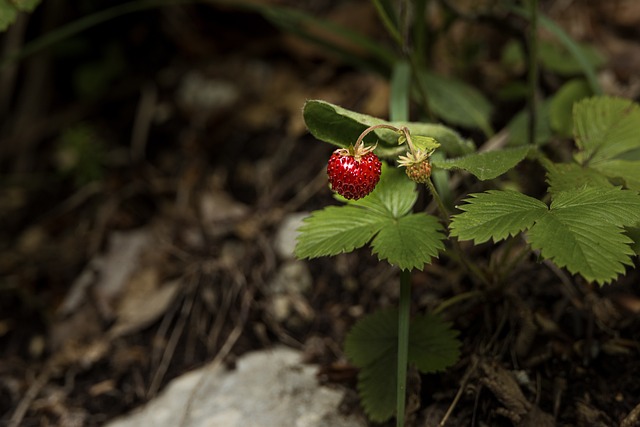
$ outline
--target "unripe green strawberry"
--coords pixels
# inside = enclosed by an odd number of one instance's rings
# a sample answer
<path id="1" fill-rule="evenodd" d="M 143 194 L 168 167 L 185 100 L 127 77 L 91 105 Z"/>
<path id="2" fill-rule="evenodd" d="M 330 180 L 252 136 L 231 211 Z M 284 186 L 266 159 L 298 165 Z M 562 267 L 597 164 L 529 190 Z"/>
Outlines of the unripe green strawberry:
<path id="1" fill-rule="evenodd" d="M 417 163 L 412 164 L 407 166 L 405 171 L 407 176 L 413 181 L 417 183 L 427 183 L 429 178 L 431 174 L 431 166 L 429 160 L 424 160 L 424 161 Z"/>
<path id="2" fill-rule="evenodd" d="M 373 148 L 355 147 L 352 146 L 348 149 L 336 149 L 328 161 L 327 172 L 332 190 L 346 198 L 356 200 L 364 197 L 372 192 L 379 180 L 381 175 L 381 162 L 376 155 L 372 152 Z"/>
<path id="3" fill-rule="evenodd" d="M 418 150 L 414 152 L 408 152 L 406 156 L 399 156 L 399 165 L 405 167 L 406 175 L 414 182 L 423 184 L 427 183 L 431 175 L 431 165 L 429 159 L 431 152 L 427 152 Z"/>

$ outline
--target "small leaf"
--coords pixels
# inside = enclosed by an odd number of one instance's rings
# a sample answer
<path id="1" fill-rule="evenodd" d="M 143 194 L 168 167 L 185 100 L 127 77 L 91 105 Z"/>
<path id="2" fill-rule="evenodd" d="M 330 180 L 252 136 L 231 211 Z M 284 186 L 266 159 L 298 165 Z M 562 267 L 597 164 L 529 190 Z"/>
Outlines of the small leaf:
<path id="1" fill-rule="evenodd" d="M 458 207 L 465 212 L 454 216 L 450 225 L 450 232 L 452 236 L 457 236 L 463 240 L 474 240 L 477 244 L 485 242 L 491 239 L 495 242 L 505 239 L 509 236 L 514 236 L 520 232 L 532 226 L 536 220 L 542 216 L 548 209 L 544 203 L 536 199 L 514 191 L 505 191 L 491 190 L 484 193 L 472 194 L 470 198 L 466 199 L 467 204 Z"/>
<path id="2" fill-rule="evenodd" d="M 568 137 L 572 136 L 573 130 L 573 106 L 575 102 L 592 95 L 591 89 L 586 81 L 582 79 L 574 79 L 564 84 L 552 98 L 550 106 L 550 123 L 552 130 L 564 137 Z"/>
<path id="3" fill-rule="evenodd" d="M 527 156 L 530 150 L 529 146 L 518 147 L 480 153 L 469 154 L 467 156 L 440 161 L 434 160 L 433 166 L 444 169 L 460 169 L 468 171 L 481 180 L 486 180 L 493 179 L 503 174 L 514 167 Z"/>
<path id="4" fill-rule="evenodd" d="M 383 226 L 372 242 L 372 251 L 382 260 L 387 260 L 390 264 L 395 265 L 404 270 L 416 269 L 422 270 L 425 264 L 430 263 L 431 259 L 438 256 L 439 251 L 444 250 L 442 227 L 437 218 L 422 213 L 402 217 L 396 220 L 390 220 Z"/>
<path id="5" fill-rule="evenodd" d="M 389 124 L 399 128 L 403 126 L 408 127 L 412 135 L 431 136 L 441 144 L 443 150 L 451 155 L 457 156 L 466 154 L 474 151 L 476 147 L 469 141 L 465 140 L 455 131 L 445 126 L 435 124 L 408 122 L 389 122 L 367 115 L 351 111 L 330 103 L 318 100 L 311 100 L 306 102 L 303 111 L 303 115 L 306 125 L 313 136 L 322 141 L 341 147 L 346 147 L 354 143 L 362 132 L 368 127 L 380 124 Z M 380 152 L 388 156 L 394 157 L 406 151 L 406 147 L 397 147 L 398 134 L 388 130 L 380 129 L 372 132 L 363 139 L 368 144 L 380 143 L 376 152 Z"/>
<path id="6" fill-rule="evenodd" d="M 632 101 L 620 98 L 608 97 L 593 97 L 574 104 L 574 133 L 576 137 L 576 143 L 582 151 L 577 157 L 579 163 L 594 163 L 605 160 L 609 160 L 626 152 L 640 147 L 640 107 Z"/>
<path id="7" fill-rule="evenodd" d="M 488 135 L 493 135 L 490 119 L 492 112 L 492 105 L 480 91 L 460 80 L 450 78 L 427 72 L 420 74 L 428 96 L 429 105 L 433 112 L 447 122 L 453 124 L 470 128 L 478 128 Z"/>

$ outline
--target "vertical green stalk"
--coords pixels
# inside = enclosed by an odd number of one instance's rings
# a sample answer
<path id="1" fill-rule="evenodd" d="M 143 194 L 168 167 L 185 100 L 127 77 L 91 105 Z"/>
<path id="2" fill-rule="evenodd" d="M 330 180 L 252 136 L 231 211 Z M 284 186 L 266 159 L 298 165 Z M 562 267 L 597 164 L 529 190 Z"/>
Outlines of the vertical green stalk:
<path id="1" fill-rule="evenodd" d="M 529 102 L 529 119 L 528 128 L 529 144 L 534 145 L 536 140 L 537 116 L 537 99 L 536 95 L 538 84 L 538 44 L 537 39 L 538 17 L 538 0 L 529 0 L 530 31 L 529 36 L 528 82 Z"/>
<path id="2" fill-rule="evenodd" d="M 396 427 L 404 427 L 408 355 L 410 304 L 410 288 L 411 274 L 410 270 L 401 270 L 400 287 L 398 333 L 397 376 L 396 399 Z M 409 64 L 405 61 L 401 61 L 395 64 L 391 83 L 390 110 L 390 116 L 393 121 L 409 121 L 409 105 L 411 82 L 411 74 Z"/>
<path id="3" fill-rule="evenodd" d="M 400 279 L 399 317 L 398 330 L 397 381 L 396 422 L 396 427 L 404 427 L 404 422 L 406 395 L 407 372 L 408 358 L 409 331 L 410 309 L 411 271 L 402 269 Z"/>

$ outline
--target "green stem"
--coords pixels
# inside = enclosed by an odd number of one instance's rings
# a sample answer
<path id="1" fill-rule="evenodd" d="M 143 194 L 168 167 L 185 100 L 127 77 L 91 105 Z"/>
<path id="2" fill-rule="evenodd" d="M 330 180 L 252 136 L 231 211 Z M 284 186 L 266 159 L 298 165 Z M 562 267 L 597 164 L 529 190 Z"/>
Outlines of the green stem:
<path id="1" fill-rule="evenodd" d="M 536 140 L 537 116 L 537 96 L 536 96 L 538 84 L 538 44 L 537 42 L 538 0 L 529 0 L 530 14 L 529 52 L 528 88 L 529 102 L 529 119 L 528 128 L 529 144 L 534 145 Z"/>
<path id="2" fill-rule="evenodd" d="M 432 181 L 429 177 L 426 184 L 429 189 L 431 193 L 433 198 L 437 205 L 439 213 L 441 217 L 447 226 L 450 222 L 449 218 L 449 214 Z"/>
<path id="3" fill-rule="evenodd" d="M 397 383 L 396 395 L 397 399 L 396 404 L 396 427 L 404 427 L 404 421 L 406 398 L 407 368 L 408 362 L 409 327 L 410 313 L 410 308 L 411 274 L 410 270 L 402 270 L 400 278 L 399 320 L 398 326 Z"/>

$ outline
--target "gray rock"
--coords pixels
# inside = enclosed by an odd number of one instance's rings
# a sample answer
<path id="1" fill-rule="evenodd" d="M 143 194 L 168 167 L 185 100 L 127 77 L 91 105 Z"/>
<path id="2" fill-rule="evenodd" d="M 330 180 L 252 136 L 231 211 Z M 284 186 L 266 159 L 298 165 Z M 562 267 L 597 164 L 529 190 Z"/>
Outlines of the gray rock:
<path id="1" fill-rule="evenodd" d="M 275 349 L 249 353 L 238 360 L 237 369 L 232 371 L 225 370 L 220 365 L 204 367 L 186 374 L 172 381 L 161 395 L 141 410 L 107 424 L 107 427 L 132 427 L 143 426 L 166 427 L 284 427 L 365 427 L 367 422 L 356 416 L 345 416 L 338 413 L 338 406 L 344 395 L 343 391 L 319 385 L 316 379 L 317 366 L 301 364 L 299 351 L 281 347 Z"/>

